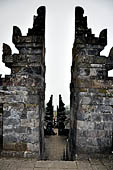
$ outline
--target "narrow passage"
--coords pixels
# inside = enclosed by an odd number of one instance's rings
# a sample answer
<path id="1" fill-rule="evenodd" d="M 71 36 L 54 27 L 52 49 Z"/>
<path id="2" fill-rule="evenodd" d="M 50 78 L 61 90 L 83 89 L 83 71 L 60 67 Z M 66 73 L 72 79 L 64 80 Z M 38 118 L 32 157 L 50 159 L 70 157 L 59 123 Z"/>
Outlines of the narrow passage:
<path id="1" fill-rule="evenodd" d="M 64 159 L 64 154 L 66 147 L 67 136 L 58 136 L 58 129 L 55 129 L 55 133 L 56 131 L 57 135 L 51 136 L 53 135 L 49 136 L 45 136 L 45 159 L 48 160 L 54 161 L 55 160 L 59 160 L 59 161 Z"/>

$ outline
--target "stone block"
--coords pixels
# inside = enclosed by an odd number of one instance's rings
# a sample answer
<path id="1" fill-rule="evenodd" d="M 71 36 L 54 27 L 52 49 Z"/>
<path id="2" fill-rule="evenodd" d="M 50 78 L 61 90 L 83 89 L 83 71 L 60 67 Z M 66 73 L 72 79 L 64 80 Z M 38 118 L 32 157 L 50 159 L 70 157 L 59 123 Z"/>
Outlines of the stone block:
<path id="1" fill-rule="evenodd" d="M 5 128 L 4 126 L 3 130 L 3 134 L 8 135 L 9 135 L 14 132 L 14 129 L 12 128 Z"/>
<path id="2" fill-rule="evenodd" d="M 101 114 L 97 113 L 96 115 L 96 113 L 92 115 L 92 121 L 96 122 L 100 122 L 103 121 L 103 118 Z"/>
<path id="3" fill-rule="evenodd" d="M 3 142 L 4 144 L 11 143 L 16 143 L 18 140 L 18 136 L 15 135 L 17 134 L 4 134 L 3 132 Z"/>
<path id="4" fill-rule="evenodd" d="M 89 129 L 93 130 L 95 125 L 94 122 L 88 121 L 79 121 L 78 119 L 77 124 L 78 127 L 76 128 L 83 130 L 83 129 L 88 130 Z"/>
<path id="5" fill-rule="evenodd" d="M 27 144 L 25 143 L 9 143 L 11 142 L 3 144 L 3 149 L 7 151 L 26 151 L 27 149 Z"/>
<path id="6" fill-rule="evenodd" d="M 88 68 L 80 68 L 79 72 L 79 76 L 89 76 L 90 74 L 90 69 Z"/>
<path id="7" fill-rule="evenodd" d="M 8 120 L 8 118 L 3 118 L 4 126 L 11 125 L 14 127 L 21 125 L 20 124 L 20 120 L 15 118 L 11 118 L 11 116 Z"/>
<path id="8" fill-rule="evenodd" d="M 21 119 L 20 125 L 23 127 L 30 127 L 29 122 L 27 119 Z"/>
<path id="9" fill-rule="evenodd" d="M 109 106 L 101 105 L 99 106 L 98 107 L 98 108 L 97 112 L 99 112 L 103 114 L 109 114 L 113 113 L 113 108 L 112 107 L 108 105 Z"/>
<path id="10" fill-rule="evenodd" d="M 104 130 L 104 122 L 94 122 L 94 129 L 97 130 Z"/>
<path id="11" fill-rule="evenodd" d="M 27 111 L 23 111 L 25 112 L 22 112 L 20 118 L 23 119 L 27 119 Z"/>
<path id="12" fill-rule="evenodd" d="M 30 143 L 28 143 L 27 146 L 27 150 L 29 151 L 38 152 L 39 150 L 39 143 L 34 144 Z"/>
<path id="13" fill-rule="evenodd" d="M 18 137 L 18 141 L 20 141 L 22 143 L 27 143 L 28 141 L 28 134 L 26 133 L 20 133 Z"/>
<path id="14" fill-rule="evenodd" d="M 82 97 L 79 99 L 79 103 L 83 105 L 89 105 L 91 102 L 91 97 Z"/>
<path id="15" fill-rule="evenodd" d="M 27 127 L 18 126 L 14 128 L 14 132 L 18 134 L 22 133 L 25 134 L 27 133 Z"/>
<path id="16" fill-rule="evenodd" d="M 27 103 L 30 104 L 37 104 L 38 106 L 39 96 L 37 95 L 29 95 L 28 98 Z"/>
<path id="17" fill-rule="evenodd" d="M 29 120 L 32 119 L 39 119 L 39 112 L 33 111 L 36 109 L 32 109 L 32 111 L 27 111 L 27 117 Z"/>
<path id="18" fill-rule="evenodd" d="M 29 135 L 27 139 L 27 142 L 30 143 L 35 144 L 33 143 L 38 143 L 39 141 L 39 134 L 36 134 L 36 132 L 34 137 L 34 134 Z"/>
<path id="19" fill-rule="evenodd" d="M 79 111 L 77 115 L 77 120 L 86 121 L 91 121 L 92 117 L 90 112 L 87 112 L 87 113 L 83 111 L 84 112 L 80 111 Z"/>
<path id="20" fill-rule="evenodd" d="M 104 124 L 104 129 L 109 131 L 110 130 L 111 131 L 113 127 L 113 123 L 112 120 L 110 121 L 105 121 Z"/>
<path id="21" fill-rule="evenodd" d="M 9 111 L 5 111 L 4 109 L 4 117 L 6 118 L 11 116 L 11 112 Z"/>
<path id="22" fill-rule="evenodd" d="M 103 121 L 109 121 L 109 122 L 113 121 L 113 115 L 111 114 L 103 114 Z"/>

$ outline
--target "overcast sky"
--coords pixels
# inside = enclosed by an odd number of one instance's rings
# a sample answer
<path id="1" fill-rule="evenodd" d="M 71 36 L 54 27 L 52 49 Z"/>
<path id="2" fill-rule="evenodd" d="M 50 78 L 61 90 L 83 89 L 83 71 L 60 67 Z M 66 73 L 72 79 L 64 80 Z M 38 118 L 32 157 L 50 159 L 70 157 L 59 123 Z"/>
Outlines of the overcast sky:
<path id="1" fill-rule="evenodd" d="M 108 44 L 102 54 L 108 56 L 110 49 L 113 45 L 113 0 L 0 0 L 0 74 L 10 74 L 10 70 L 3 65 L 2 60 L 2 44 L 5 43 L 9 44 L 11 47 L 13 52 L 17 52 L 12 42 L 12 31 L 14 25 L 18 26 L 21 30 L 23 35 L 26 35 L 28 28 L 31 28 L 33 23 L 33 15 L 36 15 L 37 8 L 42 5 L 46 6 L 46 65 L 46 102 L 48 102 L 50 95 L 53 94 L 54 96 L 54 103 L 55 109 L 58 102 L 58 95 L 61 94 L 64 102 L 67 106 L 71 102 L 69 101 L 70 97 L 70 92 L 69 88 L 71 75 L 72 53 L 72 48 L 74 40 L 74 36 L 75 30 L 74 32 L 75 22 L 75 7 L 80 6 L 84 8 L 84 15 L 88 17 L 88 27 L 92 29 L 93 32 L 97 37 L 102 29 L 107 28 L 108 30 Z"/>

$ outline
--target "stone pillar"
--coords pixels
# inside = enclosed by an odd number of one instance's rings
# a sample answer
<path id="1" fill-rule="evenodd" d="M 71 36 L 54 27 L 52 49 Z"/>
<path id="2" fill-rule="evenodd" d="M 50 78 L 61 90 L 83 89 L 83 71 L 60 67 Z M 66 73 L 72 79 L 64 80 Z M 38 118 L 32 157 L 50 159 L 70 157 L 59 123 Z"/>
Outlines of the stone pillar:
<path id="1" fill-rule="evenodd" d="M 75 154 L 86 153 L 84 154 L 99 153 L 110 153 L 112 149 L 113 115 L 113 78 L 108 78 L 108 70 L 113 69 L 113 50 L 112 48 L 109 57 L 100 56 L 100 52 L 103 50 L 107 43 L 107 30 L 102 30 L 99 36 L 100 37 L 96 37 L 87 26 L 87 17 L 83 17 L 84 11 L 81 7 L 76 7 L 75 14 L 75 41 L 73 45 L 73 55 L 71 71 L 71 82 L 70 89 L 71 93 L 70 97 L 71 117 L 71 125 L 69 141 L 70 153 L 70 157 L 74 159 Z"/>
<path id="2" fill-rule="evenodd" d="M 65 135 L 65 125 L 66 115 L 65 106 L 64 108 L 65 105 L 62 100 L 62 98 L 60 94 L 59 97 L 59 106 L 57 108 L 57 118 L 58 132 L 59 135 Z"/>
<path id="3" fill-rule="evenodd" d="M 0 104 L 0 153 L 2 151 L 3 145 L 3 106 L 4 105 Z"/>
<path id="4" fill-rule="evenodd" d="M 44 117 L 44 112 L 45 90 L 45 7 L 41 6 L 37 11 L 38 16 L 34 16 L 33 28 L 28 30 L 27 36 L 22 36 L 21 30 L 15 26 L 13 28 L 13 42 L 18 50 L 20 54 L 12 54 L 11 50 L 9 46 L 3 43 L 3 61 L 7 67 L 11 68 L 11 76 L 6 76 L 2 83 L 1 90 L 4 95 L 3 112 L 3 150 L 2 154 L 5 155 L 31 157 L 35 157 L 42 160 L 44 145 L 44 131 L 43 127 Z"/>
<path id="5" fill-rule="evenodd" d="M 53 103 L 52 105 L 53 101 L 53 95 L 51 95 L 49 102 L 47 104 L 45 116 L 45 125 L 47 130 L 48 125 L 50 124 L 50 125 L 53 129 Z"/>

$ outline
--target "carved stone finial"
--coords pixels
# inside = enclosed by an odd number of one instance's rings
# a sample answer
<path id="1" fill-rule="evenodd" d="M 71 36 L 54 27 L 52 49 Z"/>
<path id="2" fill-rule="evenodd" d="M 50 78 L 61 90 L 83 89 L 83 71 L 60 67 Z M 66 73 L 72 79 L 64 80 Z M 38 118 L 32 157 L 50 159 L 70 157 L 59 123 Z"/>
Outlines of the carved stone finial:
<path id="1" fill-rule="evenodd" d="M 11 50 L 10 46 L 4 43 L 3 44 L 3 56 L 11 55 L 12 54 L 12 50 Z"/>
<path id="2" fill-rule="evenodd" d="M 46 10 L 45 6 L 42 6 L 37 9 L 37 14 L 40 14 L 45 13 L 45 8 Z"/>
<path id="3" fill-rule="evenodd" d="M 20 28 L 16 27 L 18 26 L 13 26 L 13 33 L 12 40 L 15 45 L 16 43 L 18 35 L 20 38 L 22 35 Z"/>
<path id="4" fill-rule="evenodd" d="M 111 59 L 113 59 L 113 47 L 112 47 L 109 53 L 110 60 Z"/>
<path id="5" fill-rule="evenodd" d="M 107 46 L 107 29 L 105 29 L 101 31 L 99 36 L 99 40 L 100 44 L 105 46 L 106 44 Z"/>
<path id="6" fill-rule="evenodd" d="M 65 104 L 63 103 L 62 98 L 60 93 L 59 98 L 59 107 L 64 107 Z"/>
<path id="7" fill-rule="evenodd" d="M 13 36 L 22 36 L 22 34 L 20 28 L 16 26 L 13 26 Z"/>
<path id="8" fill-rule="evenodd" d="M 53 99 L 53 95 L 51 95 L 49 102 L 48 101 L 47 106 L 52 106 Z"/>
<path id="9" fill-rule="evenodd" d="M 84 12 L 83 8 L 78 6 L 78 7 L 75 8 L 75 15 L 76 19 L 81 19 L 83 16 Z"/>
<path id="10" fill-rule="evenodd" d="M 37 14 L 39 15 L 35 16 L 34 17 L 33 28 L 32 29 L 28 29 L 28 34 L 26 35 L 30 36 L 35 35 L 37 36 L 38 35 L 42 35 L 44 38 L 45 32 L 45 10 L 46 12 L 45 8 L 46 10 L 45 6 L 42 6 L 37 9 Z"/>
<path id="11" fill-rule="evenodd" d="M 86 37 L 87 31 L 88 30 L 87 25 L 87 17 L 85 16 L 86 17 L 83 16 L 84 12 L 84 9 L 83 8 L 78 6 L 78 7 L 75 8 L 75 36 L 76 38 L 75 42 L 78 43 L 84 43 L 85 42 L 85 38 L 83 37 Z"/>

